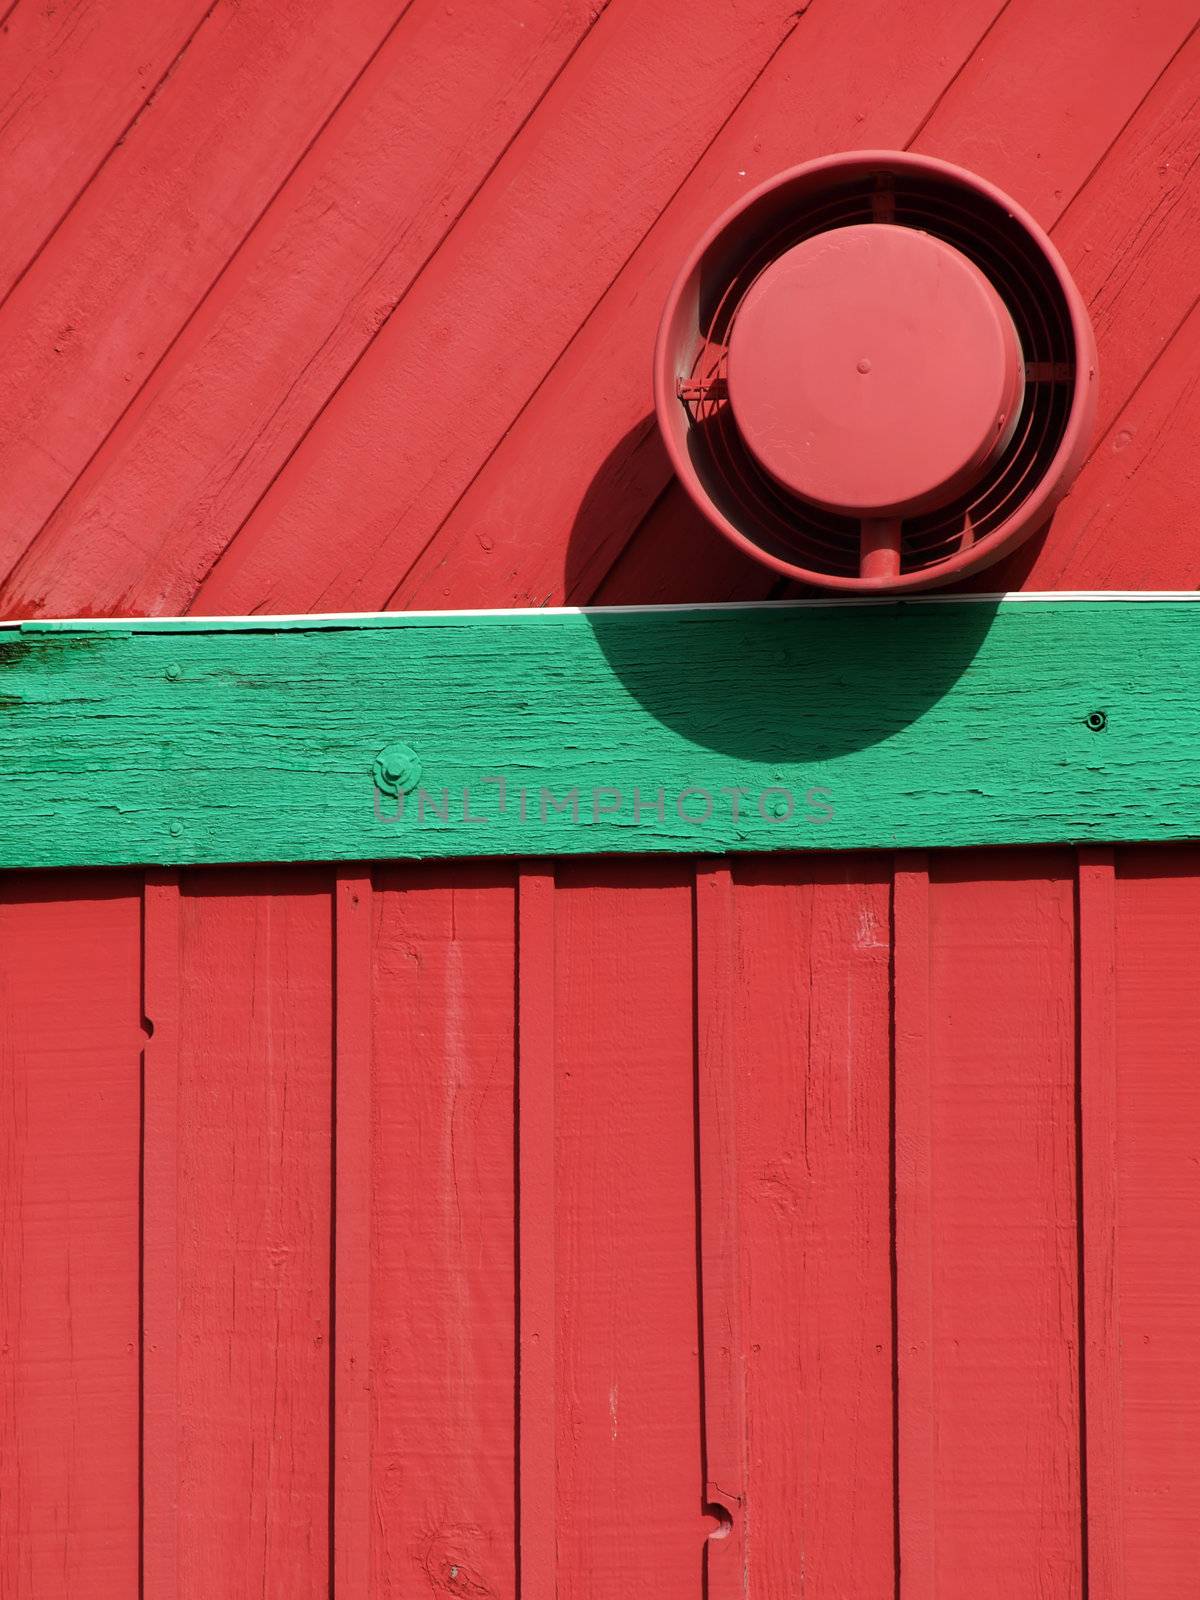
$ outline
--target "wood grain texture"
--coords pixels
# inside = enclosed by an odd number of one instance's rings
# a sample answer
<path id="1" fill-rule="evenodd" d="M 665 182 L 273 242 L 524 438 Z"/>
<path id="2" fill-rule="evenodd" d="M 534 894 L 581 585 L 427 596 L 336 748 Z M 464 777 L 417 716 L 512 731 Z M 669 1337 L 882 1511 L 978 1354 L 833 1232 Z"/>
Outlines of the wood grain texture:
<path id="1" fill-rule="evenodd" d="M 1012 0 L 1002 10 L 945 97 L 934 108 L 912 147 L 971 168 L 1011 193 L 1046 227 L 1051 227 L 1115 139 L 1198 21 L 1193 0 L 1160 0 L 1143 10 L 1108 7 L 1098 28 L 1095 0 Z"/>
<path id="2" fill-rule="evenodd" d="M 143 1588 L 153 1595 L 224 1594 L 314 1594 L 334 1593 L 628 1594 L 631 1571 L 657 1566 L 671 1600 L 774 1596 L 795 1575 L 853 1598 L 970 1594 L 1186 1598 L 1197 1561 L 1199 1405 L 1189 1369 L 1199 1316 L 1191 1074 L 1200 896 L 1194 847 L 1060 852 L 767 855 L 726 862 L 425 863 L 375 868 L 244 868 L 131 878 L 9 876 L 0 947 L 13 1117 L 2 1180 L 4 1451 L 0 1464 L 5 1594 L 134 1593 L 138 1562 L 138 1055 L 145 1048 L 141 1126 Z"/>
<path id="3" fill-rule="evenodd" d="M 866 143 L 903 144 L 973 164 L 1025 201 L 1054 232 L 1093 306 L 1101 341 L 1103 421 L 1110 424 L 1187 317 L 1195 271 L 1195 16 L 1187 0 L 1140 8 L 987 0 L 951 8 L 930 1 L 816 0 L 801 9 L 759 0 L 701 0 L 676 19 L 621 2 L 510 0 L 455 18 L 432 0 L 352 0 L 328 45 L 302 5 L 163 4 L 135 28 L 136 5 L 79 3 L 63 10 L 18 4 L 5 19 L 0 166 L 20 217 L 0 249 L 29 270 L 1 319 L 7 485 L 0 604 L 8 614 L 155 610 L 187 604 L 222 551 L 202 608 L 250 610 L 285 604 L 490 604 L 597 595 L 633 533 L 637 550 L 605 598 L 707 600 L 768 593 L 774 580 L 693 534 L 647 422 L 649 341 L 667 280 L 697 232 L 748 184 L 803 156 Z M 1135 415 L 1108 439 L 1041 547 L 1021 554 L 1002 587 L 1026 581 L 1032 556 L 1039 584 L 1192 583 L 1190 527 L 1127 448 L 1146 423 Z M 1183 440 L 1173 472 L 1187 472 L 1187 397 L 1155 422 L 1156 438 Z M 1115 481 L 1102 460 L 1121 441 Z"/>
<path id="4" fill-rule="evenodd" d="M 1087 300 L 1102 355 L 1097 438 L 1081 476 L 1044 537 L 971 582 L 970 588 L 1155 586 L 1164 572 L 1186 588 L 1195 585 L 1190 456 L 1174 449 L 1174 438 L 1190 436 L 1193 398 L 1185 377 L 1195 345 L 1194 311 L 1200 212 L 1200 121 L 1193 92 L 1200 63 L 1200 34 L 1193 30 L 1055 227 L 1054 237 Z"/>
<path id="5" fill-rule="evenodd" d="M 518 1371 L 518 1592 L 521 1600 L 554 1600 L 557 1586 L 557 1343 L 556 1209 L 555 884 L 551 866 L 534 863 L 521 867 L 518 883 L 518 1095 L 517 1128 L 519 1366 Z"/>
<path id="6" fill-rule="evenodd" d="M 141 1260 L 141 1600 L 173 1600 L 179 1585 L 179 1500 L 180 1487 L 179 1348 L 180 1177 L 179 1112 L 181 989 L 181 935 L 179 874 L 171 869 L 160 869 L 145 876 L 142 915 L 142 1002 L 148 1036 L 143 1051 L 142 1093 Z"/>
<path id="7" fill-rule="evenodd" d="M 0 564 L 7 568 L 19 557 L 77 477 L 381 42 L 402 0 L 359 0 L 336 11 L 316 0 L 217 0 L 178 61 L 168 86 L 113 151 L 56 231 L 50 244 L 0 309 L 0 341 L 7 354 L 0 373 L 0 467 L 9 483 L 0 526 Z"/>
<path id="8" fill-rule="evenodd" d="M 744 1371 L 745 1465 L 741 1585 L 731 1581 L 724 1593 L 765 1598 L 794 1591 L 798 1574 L 811 1592 L 864 1600 L 893 1593 L 896 1581 L 893 1471 L 888 870 L 885 861 L 847 855 L 789 861 L 736 860 L 724 931 L 699 919 L 706 878 L 698 876 L 698 970 L 724 963 L 709 993 L 708 1018 L 727 1016 L 727 1026 L 714 1042 L 724 1051 L 723 1092 L 701 1104 L 702 1151 L 705 1107 L 720 1121 L 734 1178 L 737 1253 L 729 1291 L 740 1312 L 736 1356 Z M 709 1338 L 709 1256 L 725 1247 L 726 1212 L 711 1212 L 708 1182 L 702 1187 L 706 1378 L 721 1349 Z M 731 1540 L 709 1542 L 710 1572 L 722 1560 Z"/>
<path id="9" fill-rule="evenodd" d="M 511 867 L 467 862 L 451 869 L 379 870 L 375 898 L 373 1013 L 371 1304 L 371 1564 L 366 1596 L 401 1600 L 420 1592 L 511 1600 L 515 1593 L 516 1419 L 516 1247 L 514 1117 L 516 887 Z"/>
<path id="10" fill-rule="evenodd" d="M 331 1117 L 333 1020 L 330 978 L 333 967 L 331 896 L 327 875 L 274 871 L 189 875 L 182 884 L 178 1123 L 178 1563 L 177 1600 L 221 1594 L 281 1600 L 327 1592 L 329 1582 Z"/>
<path id="11" fill-rule="evenodd" d="M 1200 66 L 1200 29 L 1194 28 L 1056 225 L 1053 235 L 1088 303 L 1104 363 L 1099 401 L 1098 442 L 1110 427 L 1181 324 L 1193 301 L 1200 214 L 1200 180 L 1194 169 L 1200 150 L 1200 112 L 1193 93 Z M 1065 542 L 1057 530 L 1053 543 L 1062 555 Z"/>
<path id="12" fill-rule="evenodd" d="M 1116 991 L 1116 1205 L 1120 1276 L 1115 1288 L 1120 1430 L 1114 1480 L 1124 1561 L 1124 1589 L 1112 1590 L 1133 1600 L 1186 1595 L 1194 1588 L 1200 1557 L 1200 1392 L 1195 1354 L 1200 1336 L 1200 1170 L 1196 1154 L 1197 1081 L 1194 1067 L 1200 1010 L 1195 964 L 1200 943 L 1200 888 L 1194 852 L 1120 851 L 1115 889 Z"/>
<path id="13" fill-rule="evenodd" d="M 121 876 L 97 883 L 70 874 L 56 879 L 9 876 L 0 897 L 0 1290 L 0 1591 L 13 1600 L 126 1599 L 139 1589 L 139 1186 L 141 1013 L 139 884 Z"/>
<path id="14" fill-rule="evenodd" d="M 192 610 L 220 613 L 245 611 L 247 594 L 261 610 L 380 607 L 676 190 L 706 145 L 796 22 L 796 0 L 656 0 L 655 5 L 609 5 L 420 279 L 380 332 L 348 381 L 305 437 L 201 589 Z M 353 526 L 331 541 L 329 520 L 350 496 L 357 507 Z M 391 442 L 381 452 L 380 429 Z"/>
<path id="15" fill-rule="evenodd" d="M 694 604 L 763 600 L 775 587 L 777 575 L 737 548 L 715 530 L 677 482 L 671 480 L 636 527 L 595 588 L 590 581 L 577 586 L 580 592 L 571 597 L 600 605 L 657 604 L 685 601 Z M 641 504 L 632 507 L 632 517 L 640 516 Z"/>
<path id="16" fill-rule="evenodd" d="M 700 1595 L 704 1542 L 712 1521 L 703 1517 L 696 1214 L 693 898 L 690 865 L 640 862 L 559 864 L 556 916 L 555 1002 L 557 1129 L 558 1495 L 556 1514 L 559 1600 L 624 1600 L 650 1582 L 672 1600 Z"/>
<path id="17" fill-rule="evenodd" d="M 373 885 L 369 874 L 352 869 L 337 875 L 334 893 L 334 1117 L 332 1444 L 333 1595 L 368 1593 L 372 1520 L 371 1469 L 371 1318 L 370 1314 L 373 1176 L 372 1158 L 373 1024 Z"/>
<path id="18" fill-rule="evenodd" d="M 1120 1323 L 1118 1063 L 1116 1021 L 1118 964 L 1114 851 L 1092 848 L 1078 853 L 1080 1238 L 1083 1326 L 1084 1440 L 1087 1593 L 1101 1600 L 1125 1600 Z"/>
<path id="19" fill-rule="evenodd" d="M 897 1561 L 904 1600 L 932 1600 L 938 1591 L 937 1416 L 934 1339 L 933 1138 L 933 1064 L 929 864 L 925 855 L 911 851 L 895 858 L 891 908 L 893 1053 L 892 1082 L 892 1149 L 894 1313 L 895 1527 Z"/>
<path id="20" fill-rule="evenodd" d="M 1152 20 L 1138 12 L 1115 13 L 1108 28 L 1087 33 L 1095 55 L 1081 67 L 1077 42 L 1094 7 L 1025 1 L 1008 7 L 956 6 L 930 17 L 927 7 L 855 5 L 813 10 L 754 86 L 428 546 L 387 602 L 390 607 L 546 603 L 594 598 L 604 602 L 764 598 L 775 577 L 704 531 L 681 493 L 638 526 L 669 477 L 652 420 L 647 351 L 670 283 L 695 236 L 749 185 L 802 159 L 843 147 L 902 146 L 974 166 L 1030 206 L 1047 227 L 1059 217 L 1194 21 L 1190 1 L 1155 8 Z M 602 581 L 636 528 L 640 557 L 611 588 Z M 784 86 L 803 73 L 806 117 L 798 135 L 794 101 Z M 1113 81 L 1115 92 L 1082 112 L 1080 98 L 1095 96 L 1097 80 Z M 533 502 L 540 508 L 537 527 L 528 531 L 519 509 Z M 856 92 L 863 79 L 879 81 L 869 100 Z M 1071 86 L 1071 94 L 1046 92 L 1051 80 Z M 882 70 L 887 58 L 903 62 L 893 73 Z"/>
<path id="21" fill-rule="evenodd" d="M 26 202 L 7 242 L 23 266 L 45 242 L 5 313 L 0 392 L 6 395 L 7 528 L 0 531 L 0 607 L 8 614 L 158 610 L 190 604 L 217 610 L 341 604 L 490 604 L 575 598 L 707 600 L 769 594 L 774 581 L 694 527 L 649 429 L 648 346 L 667 281 L 698 231 L 751 182 L 804 156 L 867 143 L 906 145 L 979 166 L 1051 226 L 1091 303 L 1101 338 L 1103 420 L 1111 424 L 1187 316 L 1195 270 L 1195 17 L 1187 0 L 1138 9 L 990 0 L 949 8 L 929 0 L 815 0 L 801 10 L 766 0 L 702 0 L 677 21 L 624 2 L 516 0 L 473 10 L 469 27 L 432 0 L 353 0 L 328 51 L 301 6 L 162 5 L 142 28 L 119 26 L 133 8 L 78 3 L 65 13 L 19 4 L 6 21 L 12 114 L 0 136 L 0 170 Z M 1135 414 L 1107 440 L 1042 544 L 1015 557 L 1001 586 L 1063 584 L 1192 583 L 1190 526 L 1127 447 L 1148 425 Z M 1154 421 L 1155 439 L 1183 441 L 1169 471 L 1187 474 L 1186 394 Z"/>
<path id="22" fill-rule="evenodd" d="M 8 5 L 0 34 L 0 187 L 6 198 L 6 224 L 0 244 L 0 297 L 8 294 L 135 120 L 144 115 L 213 5 L 212 0 L 164 0 L 149 7 L 144 0 L 84 0 L 71 6 Z"/>
<path id="23" fill-rule="evenodd" d="M 852 0 L 837 7 L 813 4 L 732 113 L 486 461 L 411 570 L 379 570 L 379 587 L 361 587 L 362 603 L 393 608 L 556 603 L 589 599 L 670 475 L 652 416 L 650 352 L 669 287 L 695 241 L 721 211 L 775 171 L 840 148 L 900 145 L 912 136 L 933 100 L 967 56 L 998 8 L 994 0 L 944 7 Z M 665 599 L 700 599 L 705 542 L 689 539 L 686 560 L 672 572 Z M 635 599 L 650 601 L 655 580 L 645 573 Z M 539 513 L 533 526 L 514 510 L 535 503 Z M 765 594 L 771 579 L 763 572 L 751 598 Z M 736 596 L 727 589 L 708 592 L 724 600 Z"/>
<path id="24" fill-rule="evenodd" d="M 577 613 L 437 614 L 275 625 L 182 623 L 20 627 L 0 637 L 4 703 L 0 740 L 11 803 L 0 822 L 0 858 L 7 866 L 617 852 L 810 849 L 1186 838 L 1200 834 L 1196 763 L 1200 668 L 1189 601 L 953 602 Z M 398 740 L 420 763 L 404 796 L 374 789 L 373 764 Z"/>
<path id="25" fill-rule="evenodd" d="M 597 15 L 591 0 L 507 0 L 480 9 L 472 27 L 439 0 L 411 3 L 266 210 L 244 244 L 44 526 L 9 582 L 0 603 L 18 613 L 37 599 L 63 613 L 183 610 L 212 564 L 404 297 Z"/>
<path id="26" fill-rule="evenodd" d="M 733 1600 L 746 1592 L 749 1564 L 748 1514 L 749 1444 L 746 1409 L 747 1353 L 744 1306 L 746 1284 L 740 1216 L 739 1055 L 734 1009 L 737 960 L 733 883 L 728 862 L 702 863 L 697 865 L 694 894 L 696 1077 L 700 1321 L 703 1386 L 703 1455 L 705 1511 L 716 1520 L 704 1546 L 704 1585 L 706 1600 Z"/>
<path id="27" fill-rule="evenodd" d="M 6 876 L 0 901 L 0 1594 L 7 1600 L 269 1596 L 807 1600 L 1194 1600 L 1200 1560 L 1200 1199 L 1194 1141 L 1200 855 L 1179 840 L 1198 836 L 1195 623 L 1184 605 L 963 625 L 928 610 L 735 624 L 709 647 L 679 619 L 502 623 L 400 621 L 393 640 L 307 635 L 0 635 L 0 860 L 68 865 L 60 874 Z M 0 616 L 326 607 L 753 600 L 785 591 L 704 525 L 669 477 L 650 419 L 650 343 L 669 279 L 711 217 L 772 171 L 834 149 L 901 144 L 978 167 L 1051 228 L 1095 318 L 1103 372 L 1096 448 L 1050 528 L 973 588 L 1194 588 L 1199 582 L 1200 33 L 1194 0 L 688 0 L 501 0 L 467 7 L 436 0 L 0 0 L 0 467 Z M 362 865 L 415 846 L 371 811 L 371 762 L 391 739 L 416 745 L 433 795 L 508 772 L 508 812 L 484 781 L 472 824 L 424 827 L 417 852 L 509 852 L 515 861 Z M 833 774 L 835 827 L 768 824 L 751 799 L 735 830 L 697 832 L 671 815 L 684 783 L 776 785 Z M 536 791 L 623 785 L 624 814 L 575 828 Z M 187 863 L 258 854 L 337 857 L 345 866 L 181 872 Z M 1087 849 L 945 855 L 948 844 L 1079 839 Z M 672 861 L 557 861 L 593 849 L 673 851 Z M 78 861 L 167 862 L 148 877 L 69 870 Z M 923 845 L 921 856 L 828 854 L 859 843 Z"/>
<path id="28" fill-rule="evenodd" d="M 1075 1122 L 1075 873 L 1069 856 L 1012 852 L 1005 856 L 940 858 L 930 864 L 928 893 L 929 1037 L 930 1418 L 931 1567 L 934 1595 L 1077 1597 L 1081 1590 L 1083 1553 L 1080 1469 L 1078 1261 Z M 897 1273 L 901 1282 L 910 1264 L 898 1252 Z"/>
<path id="29" fill-rule="evenodd" d="M 1200 581 L 1194 554 L 1200 501 L 1200 475 L 1195 457 L 1183 444 L 1198 415 L 1196 361 L 1200 343 L 1200 307 L 1192 306 L 1180 328 L 1099 441 L 1079 483 L 1080 496 L 1069 498 L 1054 532 L 1057 544 L 1043 558 L 1054 582 L 1058 573 L 1078 574 L 1104 588 L 1119 585 L 1133 575 L 1140 584 L 1152 585 L 1164 570 L 1180 575 L 1189 586 Z M 1121 534 L 1136 506 L 1136 517 L 1151 516 L 1154 533 L 1143 538 L 1136 553 Z"/>

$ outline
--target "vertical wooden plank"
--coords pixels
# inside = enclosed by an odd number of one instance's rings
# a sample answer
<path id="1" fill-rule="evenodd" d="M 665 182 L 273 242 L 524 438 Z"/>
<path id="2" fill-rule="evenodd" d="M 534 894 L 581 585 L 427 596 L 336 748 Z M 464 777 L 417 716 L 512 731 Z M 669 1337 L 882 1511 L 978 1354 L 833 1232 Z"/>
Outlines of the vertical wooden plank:
<path id="1" fill-rule="evenodd" d="M 7 876 L 0 891 L 0 1591 L 7 1600 L 127 1600 L 138 1591 L 139 1182 L 141 1015 L 141 885 L 126 875 L 61 874 L 42 877 Z"/>
<path id="2" fill-rule="evenodd" d="M 1120 1400 L 1116 994 L 1117 990 L 1116 902 L 1113 850 L 1092 848 L 1079 851 L 1079 979 L 1080 1219 L 1084 1368 L 1084 1505 L 1086 1520 L 1087 1593 L 1090 1600 L 1126 1600 L 1123 1567 L 1123 1505 Z"/>
<path id="3" fill-rule="evenodd" d="M 1196 1070 L 1200 1032 L 1200 850 L 1135 848 L 1118 852 L 1116 880 L 1116 1170 L 1119 1235 L 1118 1319 L 1121 1518 L 1124 1594 L 1130 1600 L 1183 1600 L 1196 1594 L 1200 1560 L 1200 1209 L 1200 1075 Z"/>
<path id="4" fill-rule="evenodd" d="M 180 926 L 178 873 L 155 868 L 147 873 L 143 896 L 143 1007 L 148 1037 L 143 1051 L 142 1162 L 142 1432 L 141 1443 L 142 1517 L 142 1600 L 173 1600 L 178 1591 L 179 1431 L 178 1404 L 178 1132 L 180 974 L 179 970 Z"/>
<path id="5" fill-rule="evenodd" d="M 400 1599 L 424 1593 L 513 1599 L 515 1589 L 516 1319 L 514 1104 L 516 913 L 515 868 L 509 863 L 468 862 L 380 869 L 375 891 L 371 1289 L 373 1444 L 371 1488 L 372 1530 L 370 1595 Z"/>
<path id="6" fill-rule="evenodd" d="M 551 867 L 527 866 L 520 869 L 518 893 L 518 1057 L 519 1463 L 518 1590 L 521 1600 L 554 1600 L 556 1589 L 555 1495 L 556 1491 L 556 1345 L 555 1238 L 554 878 Z"/>
<path id="7" fill-rule="evenodd" d="M 718 1520 L 705 1545 L 706 1600 L 732 1600 L 746 1592 L 746 1355 L 742 1322 L 742 1256 L 739 1225 L 738 1090 L 741 1064 L 736 1031 L 735 927 L 732 878 L 728 862 L 700 863 L 695 878 L 696 1018 L 700 1266 L 704 1420 L 703 1438 L 705 1507 Z"/>
<path id="8" fill-rule="evenodd" d="M 930 1189 L 932 1295 L 934 1593 L 988 1600 L 1035 1594 L 1042 1600 L 1077 1600 L 1082 1584 L 1076 1127 L 1076 994 L 1075 861 L 1066 851 L 945 854 L 931 864 L 928 933 L 931 1156 Z"/>
<path id="9" fill-rule="evenodd" d="M 741 1567 L 729 1575 L 728 1594 L 770 1596 L 801 1592 L 870 1600 L 895 1592 L 890 1149 L 889 879 L 878 859 L 843 855 L 734 862 L 729 923 L 711 958 L 725 969 L 701 1018 L 726 1012 L 730 1066 L 721 1107 L 735 1148 L 740 1350 L 745 1367 L 745 1534 Z M 707 1169 L 700 1207 L 706 1266 L 712 1249 L 721 1250 L 722 1217 L 711 1216 Z M 704 946 L 716 934 L 698 918 L 699 971 L 710 965 Z M 726 1542 L 709 1541 L 713 1565 L 723 1560 Z M 706 1320 L 706 1378 L 710 1345 Z"/>
<path id="10" fill-rule="evenodd" d="M 337 874 L 334 906 L 335 928 L 334 1244 L 333 1381 L 333 1587 L 335 1596 L 366 1596 L 369 1586 L 371 1507 L 370 1472 L 371 1432 L 370 1352 L 372 981 L 372 880 L 368 874 L 352 870 Z"/>
<path id="11" fill-rule="evenodd" d="M 648 1591 L 681 1600 L 701 1593 L 703 1541 L 711 1522 L 703 1517 L 696 1218 L 693 895 L 690 863 L 647 861 L 568 863 L 559 867 L 556 912 L 557 1207 L 558 1407 L 558 1600 L 620 1600 Z"/>
<path id="12" fill-rule="evenodd" d="M 329 1394 L 333 920 L 330 877 L 320 868 L 203 870 L 183 877 L 181 900 L 181 996 L 178 1117 L 178 1448 L 180 1491 L 178 1600 L 222 1595 L 287 1600 L 328 1590 L 330 1426 Z"/>
<path id="13" fill-rule="evenodd" d="M 934 1335 L 933 1331 L 932 1148 L 929 886 L 928 862 L 923 854 L 905 852 L 896 859 L 892 906 L 893 986 L 894 1223 L 896 1414 L 896 1505 L 900 1590 L 903 1600 L 931 1600 L 936 1592 Z"/>

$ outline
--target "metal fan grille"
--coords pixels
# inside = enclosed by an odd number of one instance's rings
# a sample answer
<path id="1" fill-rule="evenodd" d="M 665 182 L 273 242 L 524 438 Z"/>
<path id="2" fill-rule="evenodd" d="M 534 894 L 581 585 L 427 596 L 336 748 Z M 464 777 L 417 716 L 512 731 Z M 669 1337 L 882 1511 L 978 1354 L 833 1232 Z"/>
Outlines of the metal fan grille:
<path id="1" fill-rule="evenodd" d="M 826 512 L 793 495 L 764 472 L 741 439 L 726 392 L 725 370 L 729 332 L 737 309 L 758 275 L 785 251 L 822 231 L 865 223 L 886 222 L 926 231 L 958 249 L 986 275 L 1008 308 L 1017 332 L 1025 362 L 1026 396 L 1019 423 L 1008 444 L 984 475 L 953 503 L 900 521 L 900 575 L 918 575 L 964 554 L 1014 515 L 1038 484 L 1066 435 L 1075 389 L 1076 348 L 1070 309 L 1055 271 L 1025 227 L 987 194 L 913 171 L 880 171 L 831 182 L 780 224 L 778 220 L 739 239 L 737 257 L 708 272 L 700 290 L 699 337 L 689 369 L 676 388 L 690 418 L 686 444 L 695 473 L 717 509 L 757 545 L 779 559 L 816 574 L 854 580 L 861 572 L 863 527 L 857 519 Z"/>

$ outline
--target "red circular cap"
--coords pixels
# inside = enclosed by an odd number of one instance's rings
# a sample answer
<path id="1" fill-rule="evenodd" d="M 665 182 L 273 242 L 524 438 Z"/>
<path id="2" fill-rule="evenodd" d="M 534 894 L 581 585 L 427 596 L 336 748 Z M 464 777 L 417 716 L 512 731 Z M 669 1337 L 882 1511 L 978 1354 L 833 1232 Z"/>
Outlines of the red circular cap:
<path id="1" fill-rule="evenodd" d="M 1025 387 L 1020 344 L 1009 313 L 984 275 L 958 250 L 927 233 L 882 223 L 843 227 L 818 235 L 792 248 L 760 273 L 738 308 L 730 333 L 727 370 L 729 399 L 743 440 L 764 469 L 791 491 L 817 505 L 851 515 L 910 514 L 947 503 L 984 471 L 1007 444 L 1016 426 Z"/>

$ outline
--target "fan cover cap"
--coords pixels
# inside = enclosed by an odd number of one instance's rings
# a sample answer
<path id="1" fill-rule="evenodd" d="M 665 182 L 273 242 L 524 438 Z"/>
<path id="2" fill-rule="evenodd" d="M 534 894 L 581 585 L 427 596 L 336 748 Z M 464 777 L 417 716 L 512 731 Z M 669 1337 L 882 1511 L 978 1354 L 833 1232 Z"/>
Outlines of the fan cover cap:
<path id="1" fill-rule="evenodd" d="M 1092 433 L 1096 399 L 1095 342 L 1082 300 L 1048 238 L 1010 199 L 962 169 L 906 153 L 866 152 L 809 163 L 760 187 L 716 222 L 674 285 L 663 320 L 656 357 L 656 399 L 662 431 L 679 476 L 708 518 L 733 541 L 782 573 L 826 588 L 900 591 L 937 586 L 997 559 L 1042 523 L 1077 473 Z"/>

